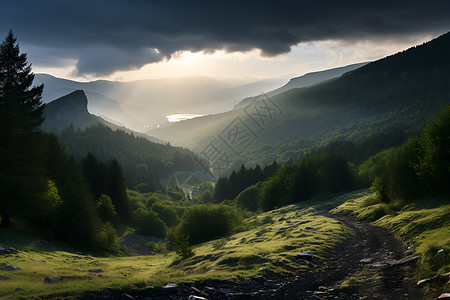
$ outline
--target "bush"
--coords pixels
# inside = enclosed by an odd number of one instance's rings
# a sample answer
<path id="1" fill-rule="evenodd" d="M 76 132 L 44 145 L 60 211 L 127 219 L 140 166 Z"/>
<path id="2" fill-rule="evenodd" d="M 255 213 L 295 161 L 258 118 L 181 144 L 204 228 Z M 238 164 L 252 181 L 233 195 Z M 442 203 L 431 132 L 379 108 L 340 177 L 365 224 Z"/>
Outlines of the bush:
<path id="1" fill-rule="evenodd" d="M 259 209 L 259 201 L 260 191 L 257 185 L 252 185 L 243 191 L 237 196 L 236 201 L 236 202 L 238 206 L 248 210 L 254 212 Z"/>
<path id="2" fill-rule="evenodd" d="M 237 231 L 242 223 L 242 216 L 235 208 L 221 205 L 207 204 L 200 205 L 189 207 L 184 213 L 180 224 L 175 229 L 176 234 L 185 236 L 189 236 L 189 241 L 194 244 L 210 240 L 219 237 L 229 235 Z"/>
<path id="3" fill-rule="evenodd" d="M 164 254 L 168 253 L 168 251 L 166 243 L 162 242 L 159 242 L 151 241 L 146 244 L 146 247 L 150 249 L 153 253 L 158 254 Z"/>
<path id="4" fill-rule="evenodd" d="M 179 218 L 177 213 L 173 207 L 165 205 L 159 203 L 155 203 L 151 206 L 151 210 L 152 210 L 157 213 L 160 219 L 165 223 L 167 227 L 171 227 L 175 226 L 180 222 L 180 218 Z"/>
<path id="5" fill-rule="evenodd" d="M 117 233 L 112 224 L 108 222 L 108 223 L 104 224 L 104 225 L 99 238 L 100 243 L 100 247 L 104 249 L 105 250 L 113 252 L 117 252 L 119 248 L 119 246 L 117 242 Z"/>
<path id="6" fill-rule="evenodd" d="M 110 197 L 106 195 L 102 194 L 98 200 L 97 205 L 97 212 L 99 216 L 102 220 L 104 222 L 110 222 L 114 224 L 116 224 L 118 220 L 117 219 L 117 213 Z"/>
<path id="7" fill-rule="evenodd" d="M 184 259 L 193 256 L 194 254 L 192 247 L 189 240 L 189 236 L 182 233 L 181 231 L 177 230 L 173 230 L 168 233 L 168 237 L 167 238 L 169 242 L 169 245 L 170 249 L 175 250 L 177 254 L 178 254 Z"/>
<path id="8" fill-rule="evenodd" d="M 153 236 L 163 238 L 165 237 L 167 228 L 163 221 L 158 217 L 157 213 L 149 209 L 138 209 L 136 212 L 135 220 L 137 227 L 137 233 L 143 235 Z"/>

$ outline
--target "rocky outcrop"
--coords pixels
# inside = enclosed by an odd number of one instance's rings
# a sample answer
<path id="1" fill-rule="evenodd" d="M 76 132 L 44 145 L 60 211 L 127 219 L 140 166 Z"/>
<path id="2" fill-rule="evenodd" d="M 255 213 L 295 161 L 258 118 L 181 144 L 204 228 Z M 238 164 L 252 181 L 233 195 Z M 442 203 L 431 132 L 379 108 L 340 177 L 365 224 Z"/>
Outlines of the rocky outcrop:
<path id="1" fill-rule="evenodd" d="M 47 104 L 46 105 L 44 111 L 45 120 L 42 125 L 42 130 L 58 133 L 71 125 L 76 129 L 78 128 L 83 129 L 85 128 L 101 122 L 101 119 L 89 113 L 88 108 L 88 100 L 83 90 L 77 90 L 67 95 L 57 99 Z"/>

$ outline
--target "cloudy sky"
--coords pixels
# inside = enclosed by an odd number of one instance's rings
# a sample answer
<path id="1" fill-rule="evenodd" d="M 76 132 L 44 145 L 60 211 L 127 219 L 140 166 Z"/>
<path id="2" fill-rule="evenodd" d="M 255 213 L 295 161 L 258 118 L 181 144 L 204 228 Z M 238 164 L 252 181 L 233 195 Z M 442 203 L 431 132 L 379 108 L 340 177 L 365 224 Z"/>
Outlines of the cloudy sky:
<path id="1" fill-rule="evenodd" d="M 421 0 L 397 1 L 344 1 L 326 0 L 304 1 L 247 1 L 243 0 L 216 1 L 82 0 L 72 1 L 50 0 L 1 0 L 0 32 L 2 40 L 11 28 L 19 41 L 22 51 L 27 52 L 35 73 L 43 72 L 62 77 L 83 80 L 99 79 L 126 80 L 196 75 L 219 77 L 243 77 L 262 78 L 302 74 L 306 72 L 377 59 L 431 39 L 450 30 L 450 1 Z"/>

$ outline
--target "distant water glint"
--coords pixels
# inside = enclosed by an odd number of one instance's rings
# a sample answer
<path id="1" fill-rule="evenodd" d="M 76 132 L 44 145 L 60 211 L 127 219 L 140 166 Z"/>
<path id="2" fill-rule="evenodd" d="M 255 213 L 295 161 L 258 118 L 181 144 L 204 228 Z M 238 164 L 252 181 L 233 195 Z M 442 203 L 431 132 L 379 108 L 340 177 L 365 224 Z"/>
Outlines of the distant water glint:
<path id="1" fill-rule="evenodd" d="M 178 122 L 184 120 L 186 120 L 194 118 L 204 116 L 201 114 L 172 114 L 165 117 L 167 118 L 169 122 Z"/>

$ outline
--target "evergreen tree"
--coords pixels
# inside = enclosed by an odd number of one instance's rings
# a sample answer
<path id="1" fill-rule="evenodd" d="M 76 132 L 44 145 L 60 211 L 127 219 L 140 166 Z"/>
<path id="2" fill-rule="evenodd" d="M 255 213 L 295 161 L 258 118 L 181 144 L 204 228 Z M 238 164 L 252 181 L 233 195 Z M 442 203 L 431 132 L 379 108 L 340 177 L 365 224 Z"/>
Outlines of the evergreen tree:
<path id="1" fill-rule="evenodd" d="M 6 226 L 11 224 L 10 216 L 14 209 L 23 209 L 32 201 L 38 201 L 40 195 L 46 188 L 39 159 L 41 154 L 39 150 L 40 141 L 39 126 L 44 121 L 43 112 L 44 106 L 41 101 L 43 86 L 33 86 L 34 75 L 31 71 L 31 66 L 27 61 L 27 55 L 20 52 L 18 43 L 11 30 L 0 46 L 0 178 L 0 214 L 2 218 L 2 225 Z"/>
<path id="2" fill-rule="evenodd" d="M 117 160 L 113 159 L 109 166 L 107 177 L 107 184 L 108 188 L 107 193 L 110 197 L 114 206 L 115 206 L 117 212 L 122 220 L 129 220 L 130 214 L 129 200 L 126 192 L 126 188 L 125 181 L 121 166 Z"/>
<path id="3" fill-rule="evenodd" d="M 81 161 L 82 170 L 84 175 L 89 182 L 91 187 L 92 192 L 95 198 L 99 199 L 102 194 L 107 193 L 106 187 L 107 167 L 104 163 L 100 162 L 92 153 L 88 153 L 85 159 Z"/>
<path id="4" fill-rule="evenodd" d="M 48 221 L 56 238 L 64 241 L 75 247 L 92 248 L 99 247 L 104 242 L 101 237 L 101 223 L 96 211 L 96 206 L 94 197 L 91 192 L 88 182 L 82 173 L 79 163 L 72 157 L 67 154 L 55 135 L 49 134 L 46 138 L 46 147 L 45 164 L 46 176 L 53 179 L 56 185 L 61 199 L 61 203 Z"/>

